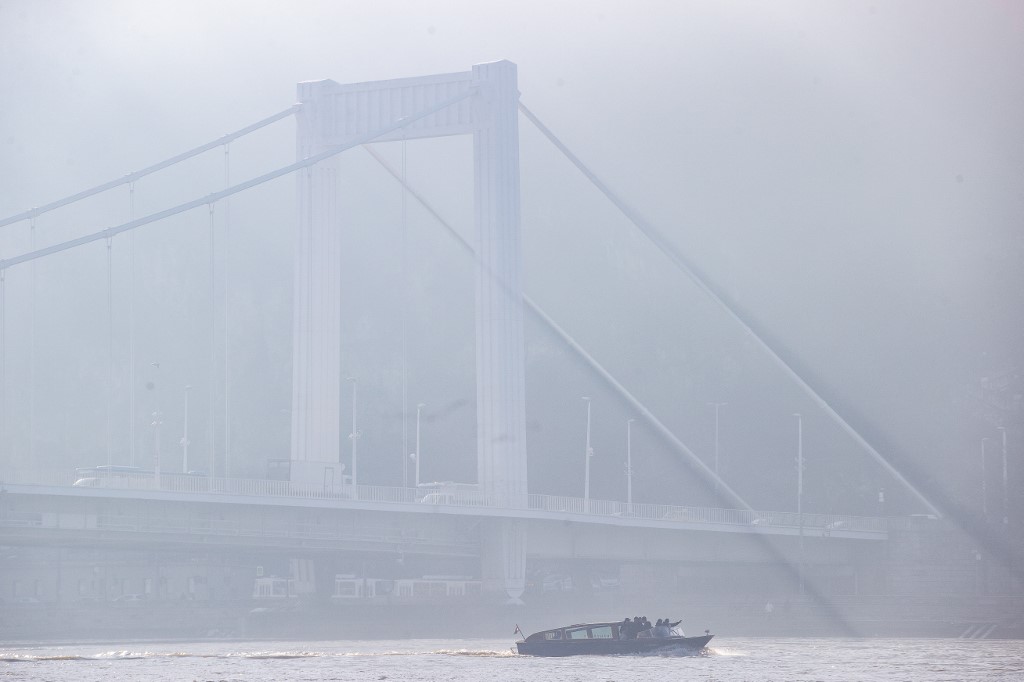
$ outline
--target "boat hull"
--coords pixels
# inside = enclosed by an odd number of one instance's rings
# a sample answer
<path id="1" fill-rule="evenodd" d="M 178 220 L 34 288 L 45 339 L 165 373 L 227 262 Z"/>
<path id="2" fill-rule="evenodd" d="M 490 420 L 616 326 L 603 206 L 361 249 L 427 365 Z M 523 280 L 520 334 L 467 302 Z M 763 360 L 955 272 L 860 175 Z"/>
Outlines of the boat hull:
<path id="1" fill-rule="evenodd" d="M 517 642 L 518 653 L 524 655 L 555 657 L 579 655 L 631 655 L 654 654 L 664 655 L 677 654 L 695 654 L 701 652 L 714 635 L 706 635 L 697 637 L 675 637 L 623 639 L 594 639 L 529 641 Z"/>

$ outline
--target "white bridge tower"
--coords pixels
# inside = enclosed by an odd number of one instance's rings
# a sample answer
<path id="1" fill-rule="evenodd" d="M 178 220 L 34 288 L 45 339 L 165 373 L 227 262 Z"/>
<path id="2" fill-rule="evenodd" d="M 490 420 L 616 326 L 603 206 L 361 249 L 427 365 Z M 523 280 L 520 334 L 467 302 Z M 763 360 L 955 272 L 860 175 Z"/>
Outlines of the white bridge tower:
<path id="1" fill-rule="evenodd" d="M 297 154 L 301 160 L 385 128 L 373 141 L 388 141 L 462 134 L 473 134 L 475 191 L 477 436 L 478 479 L 481 490 L 502 506 L 525 506 L 527 493 L 525 422 L 525 381 L 521 274 L 520 198 L 517 73 L 515 63 L 501 61 L 477 65 L 467 72 L 344 85 L 329 80 L 299 83 Z M 291 454 L 293 477 L 303 471 L 335 472 L 342 446 L 340 398 L 342 391 L 340 321 L 340 236 L 346 217 L 337 209 L 337 163 L 328 159 L 300 172 L 298 183 L 298 230 L 294 292 L 292 438 Z M 520 523 L 503 519 L 485 532 L 483 567 L 484 589 L 505 592 L 510 600 L 518 600 L 525 586 L 525 534 Z M 426 116 L 416 116 L 453 99 L 458 100 Z M 414 119 L 397 130 L 394 125 L 407 118 Z"/>

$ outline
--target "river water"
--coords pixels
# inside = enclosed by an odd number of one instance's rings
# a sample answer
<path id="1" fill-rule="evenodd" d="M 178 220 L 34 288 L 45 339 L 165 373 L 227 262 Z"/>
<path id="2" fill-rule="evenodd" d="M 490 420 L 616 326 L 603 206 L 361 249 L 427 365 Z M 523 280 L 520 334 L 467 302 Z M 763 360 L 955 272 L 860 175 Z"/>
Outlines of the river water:
<path id="1" fill-rule="evenodd" d="M 512 654 L 509 640 L 378 640 L 331 642 L 201 642 L 42 645 L 0 646 L 0 680 L 103 682 L 122 680 L 169 681 L 193 680 L 235 682 L 366 681 L 476 682 L 480 681 L 593 682 L 637 680 L 647 682 L 743 682 L 766 681 L 792 682 L 843 681 L 1024 681 L 1024 642 L 1016 640 L 727 638 L 721 636 L 703 656 L 683 656 L 534 658 Z"/>

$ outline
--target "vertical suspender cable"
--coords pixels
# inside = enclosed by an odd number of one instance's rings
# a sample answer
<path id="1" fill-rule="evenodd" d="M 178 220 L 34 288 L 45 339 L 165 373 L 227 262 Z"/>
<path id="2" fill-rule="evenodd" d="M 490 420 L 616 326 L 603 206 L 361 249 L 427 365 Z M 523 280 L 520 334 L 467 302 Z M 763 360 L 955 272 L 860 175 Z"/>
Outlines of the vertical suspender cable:
<path id="1" fill-rule="evenodd" d="M 401 284 L 401 303 L 400 308 L 401 322 L 402 386 L 402 458 L 403 486 L 407 487 L 407 468 L 409 451 L 408 444 L 408 427 L 407 334 L 408 297 L 407 254 L 407 196 L 405 188 L 405 183 L 407 164 L 407 142 L 403 137 L 401 151 L 402 183 L 401 206 L 401 274 L 399 280 Z"/>
<path id="2" fill-rule="evenodd" d="M 210 257 L 209 261 L 210 277 L 210 335 L 209 400 L 209 431 L 208 435 L 210 471 L 209 473 L 211 480 L 216 477 L 215 463 L 215 413 L 216 389 L 215 385 L 216 367 L 216 319 L 215 278 L 215 203 L 208 204 L 209 212 Z"/>
<path id="3" fill-rule="evenodd" d="M 222 474 L 225 478 L 230 476 L 231 443 L 230 439 L 231 431 L 230 404 L 230 363 L 231 355 L 228 347 L 229 331 L 229 312 L 230 308 L 228 300 L 229 270 L 228 250 L 229 246 L 230 209 L 230 198 L 225 198 L 222 204 L 224 241 L 223 293 L 224 309 L 223 329 L 224 367 L 224 383 L 223 387 L 224 397 L 224 458 Z M 230 143 L 225 143 L 224 148 L 224 189 L 230 187 Z"/>
<path id="4" fill-rule="evenodd" d="M 7 452 L 6 405 L 6 341 L 5 328 L 6 306 L 6 292 L 5 288 L 6 268 L 0 268 L 0 461 L 8 466 L 12 463 L 6 459 Z"/>
<path id="5" fill-rule="evenodd" d="M 112 262 L 112 237 L 108 237 L 106 241 L 107 287 L 108 345 L 108 362 L 106 420 L 106 436 L 107 464 L 109 468 L 113 463 L 112 442 L 112 409 L 114 382 L 113 328 Z"/>
<path id="6" fill-rule="evenodd" d="M 129 308 L 128 314 L 129 320 L 129 437 L 129 457 L 131 466 L 136 466 L 136 400 L 135 391 L 136 387 L 135 374 L 135 321 L 134 314 L 135 292 L 135 231 L 131 230 L 129 234 L 129 282 L 128 286 Z M 129 192 L 129 223 L 135 218 L 135 182 L 128 182 Z"/>
<path id="7" fill-rule="evenodd" d="M 29 420 L 28 427 L 29 449 L 29 465 L 33 470 L 36 466 L 34 428 L 35 406 L 35 343 L 36 321 L 36 265 L 34 261 L 30 272 L 30 340 L 29 395 Z M 36 243 L 36 221 L 34 215 L 30 221 L 30 247 L 34 252 Z"/>

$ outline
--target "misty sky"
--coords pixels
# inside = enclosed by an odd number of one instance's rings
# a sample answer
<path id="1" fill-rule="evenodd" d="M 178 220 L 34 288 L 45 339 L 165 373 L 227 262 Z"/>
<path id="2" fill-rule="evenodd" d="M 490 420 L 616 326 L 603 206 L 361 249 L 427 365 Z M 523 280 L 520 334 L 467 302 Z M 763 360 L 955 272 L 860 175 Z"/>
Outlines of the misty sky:
<path id="1" fill-rule="evenodd" d="M 149 165 L 290 106 L 298 81 L 329 78 L 342 83 L 467 70 L 474 63 L 506 58 L 518 64 L 522 101 L 810 372 L 876 444 L 935 476 L 942 491 L 970 503 L 978 442 L 1002 424 L 1021 437 L 1019 375 L 1024 365 L 1024 124 L 1024 6 L 1015 2 L 564 2 L 41 2 L 0 0 L 0 216 L 8 216 Z M 802 412 L 818 452 L 833 448 L 845 458 L 863 457 L 717 313 L 592 189 L 521 120 L 526 291 L 637 389 L 684 439 L 706 456 L 711 438 L 710 400 L 725 400 L 730 454 L 791 465 L 792 412 Z M 147 227 L 138 236 L 140 266 L 154 289 L 187 291 L 153 309 L 139 368 L 161 359 L 174 373 L 174 393 L 198 380 L 188 358 L 208 359 L 209 332 L 180 323 L 208 313 L 196 280 L 206 272 L 206 216 L 198 213 Z M 88 382 L 106 372 L 104 249 L 93 244 L 91 254 L 39 265 L 39 300 L 53 302 L 52 314 L 40 312 L 41 363 L 78 374 L 66 389 L 88 403 Z M 289 324 L 293 181 L 285 178 L 261 195 L 232 203 L 232 262 L 239 276 L 237 332 L 264 307 Z M 467 227 L 472 205 L 470 147 L 463 141 L 409 145 L 409 174 L 459 226 Z M 290 334 L 255 327 L 243 332 L 268 343 L 245 355 L 262 370 L 239 380 L 239 401 L 281 429 L 288 429 Z M 398 216 L 398 189 L 359 170 L 373 166 L 365 155 L 344 160 L 354 222 L 370 254 L 389 250 L 383 232 Z M 580 396 L 599 390 L 578 366 L 558 388 L 528 387 L 530 398 L 559 418 L 534 426 L 553 450 L 582 446 Z M 7 273 L 8 422 L 25 420 L 27 265 Z M 222 187 L 223 163 L 216 152 L 183 171 L 139 183 L 136 216 Z M 419 248 L 445 264 L 452 280 L 412 268 L 414 284 L 431 292 L 454 329 L 471 328 L 472 283 L 460 287 L 458 258 L 413 229 Z M 127 194 L 123 188 L 80 209 L 39 219 L 40 245 L 127 221 Z M 285 122 L 232 148 L 231 179 L 238 181 L 293 160 L 294 128 Z M 415 382 L 419 399 L 434 405 L 475 405 L 472 382 L 454 350 Z M 610 397 L 595 449 L 619 450 L 626 410 Z M 0 259 L 29 249 L 28 223 L 0 228 Z M 535 330 L 529 340 L 539 369 L 572 363 Z M 986 394 L 984 377 L 1008 378 L 1016 412 Z M 554 454 L 531 465 L 531 488 L 553 491 L 535 472 L 560 473 Z M 601 497 L 618 496 L 619 464 L 596 476 Z M 396 304 L 382 284 L 379 299 L 352 301 L 367 311 Z M 353 254 L 345 272 L 374 276 L 380 270 Z M 468 420 L 450 428 L 462 444 L 473 441 Z M 432 336 L 439 352 L 473 340 Z M 864 500 L 887 481 L 866 473 Z M 12 432 L 6 464 L 26 441 Z M 374 340 L 374 317 L 365 311 L 366 339 Z M 73 408 L 47 416 L 75 423 Z M 647 466 L 646 479 L 654 486 L 660 468 Z M 737 486 L 756 498 L 756 480 Z M 430 223 L 414 208 L 412 227 Z M 97 357 L 96 377 L 81 371 Z M 178 322 L 156 332 L 159 318 Z"/>

